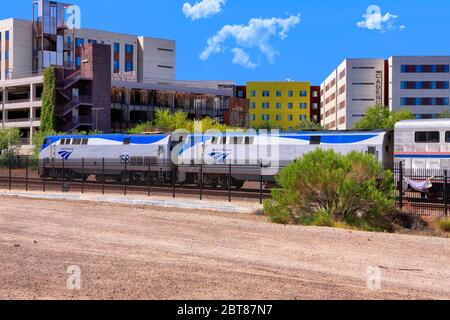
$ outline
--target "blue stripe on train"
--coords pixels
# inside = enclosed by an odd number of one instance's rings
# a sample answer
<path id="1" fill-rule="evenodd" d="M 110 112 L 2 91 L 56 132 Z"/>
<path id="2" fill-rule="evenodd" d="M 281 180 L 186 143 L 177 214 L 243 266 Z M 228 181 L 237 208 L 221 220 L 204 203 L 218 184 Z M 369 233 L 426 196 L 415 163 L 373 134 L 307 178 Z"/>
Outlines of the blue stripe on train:
<path id="1" fill-rule="evenodd" d="M 376 137 L 379 135 L 315 135 L 321 137 L 321 143 L 326 144 L 349 144 L 362 142 Z M 281 138 L 293 139 L 297 140 L 301 140 L 309 142 L 310 141 L 312 136 L 296 136 L 292 135 L 294 136 L 281 136 Z"/>
<path id="2" fill-rule="evenodd" d="M 421 154 L 406 154 L 404 155 L 394 155 L 395 158 L 400 159 L 402 158 L 407 159 L 418 159 L 422 158 L 427 159 L 450 159 L 450 155 L 439 155 Z"/>

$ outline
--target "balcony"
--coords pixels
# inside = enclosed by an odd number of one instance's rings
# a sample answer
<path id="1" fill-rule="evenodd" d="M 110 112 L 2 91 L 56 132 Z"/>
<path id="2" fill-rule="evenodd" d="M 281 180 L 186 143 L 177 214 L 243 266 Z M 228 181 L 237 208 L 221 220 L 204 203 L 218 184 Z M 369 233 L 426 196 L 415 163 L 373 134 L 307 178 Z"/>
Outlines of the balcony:
<path id="1" fill-rule="evenodd" d="M 93 104 L 92 100 L 92 96 L 84 95 L 79 95 L 81 96 L 77 96 L 73 97 L 73 100 L 68 103 L 63 109 L 63 115 L 65 116 L 67 115 L 75 109 L 82 105 L 88 105 L 92 106 Z"/>
<path id="2" fill-rule="evenodd" d="M 65 131 L 69 132 L 77 130 L 79 127 L 83 126 L 92 127 L 93 121 L 93 120 L 92 116 L 80 116 L 78 117 L 72 117 L 72 119 L 71 123 L 67 124 L 66 129 Z"/>

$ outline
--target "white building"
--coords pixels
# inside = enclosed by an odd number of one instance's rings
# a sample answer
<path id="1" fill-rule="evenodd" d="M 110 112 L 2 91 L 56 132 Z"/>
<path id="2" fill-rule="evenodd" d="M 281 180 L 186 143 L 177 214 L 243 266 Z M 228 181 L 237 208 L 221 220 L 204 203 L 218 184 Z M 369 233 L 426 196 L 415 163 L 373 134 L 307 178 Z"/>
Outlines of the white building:
<path id="1" fill-rule="evenodd" d="M 449 91 L 450 74 L 449 70 L 450 62 L 450 56 L 443 57 L 441 56 L 425 56 L 421 57 L 389 57 L 389 106 L 391 110 L 397 111 L 404 108 L 410 109 L 417 119 L 424 119 L 435 118 L 446 111 L 450 111 L 449 105 L 450 89 Z"/>
<path id="2" fill-rule="evenodd" d="M 321 122 L 324 127 L 329 130 L 343 130 L 352 129 L 355 123 L 365 115 L 368 108 L 375 105 L 382 105 L 386 103 L 387 93 L 385 80 L 386 78 L 386 66 L 384 59 L 346 59 L 331 73 L 321 85 Z"/>

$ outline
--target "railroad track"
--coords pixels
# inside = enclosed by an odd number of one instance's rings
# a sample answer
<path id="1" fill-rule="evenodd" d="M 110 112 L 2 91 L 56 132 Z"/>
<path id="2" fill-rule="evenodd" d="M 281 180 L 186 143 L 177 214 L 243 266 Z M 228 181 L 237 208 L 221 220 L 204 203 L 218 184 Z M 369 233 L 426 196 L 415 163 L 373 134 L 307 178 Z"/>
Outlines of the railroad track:
<path id="1" fill-rule="evenodd" d="M 45 180 L 38 178 L 12 177 L 11 182 L 11 190 L 19 188 L 24 190 L 28 184 L 28 190 L 44 190 L 44 185 L 46 191 L 61 191 L 65 188 L 70 192 L 85 192 L 83 193 L 96 192 L 100 193 L 104 191 L 107 193 L 123 193 L 128 195 L 139 194 L 170 194 L 194 196 L 200 198 L 200 195 L 206 197 L 218 197 L 229 198 L 230 194 L 232 199 L 262 199 L 268 199 L 270 196 L 270 190 L 265 189 L 261 191 L 258 189 L 247 188 L 241 189 L 231 189 L 204 187 L 202 191 L 198 186 L 189 186 L 175 185 L 175 188 L 171 185 L 140 185 L 129 183 L 124 183 L 104 182 L 104 186 L 102 182 L 87 181 L 83 183 L 80 181 L 66 181 L 64 185 L 62 180 L 45 179 Z M 0 177 L 0 185 L 5 189 L 9 189 L 10 181 L 9 177 Z"/>

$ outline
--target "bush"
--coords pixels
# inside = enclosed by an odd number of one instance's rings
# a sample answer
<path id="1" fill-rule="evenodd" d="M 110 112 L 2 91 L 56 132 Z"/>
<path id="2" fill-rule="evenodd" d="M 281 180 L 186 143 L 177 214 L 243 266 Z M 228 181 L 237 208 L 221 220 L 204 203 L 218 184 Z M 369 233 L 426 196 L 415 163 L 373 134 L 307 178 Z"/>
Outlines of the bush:
<path id="1" fill-rule="evenodd" d="M 283 170 L 277 177 L 278 189 L 273 190 L 271 200 L 266 201 L 265 209 L 274 223 L 337 226 L 346 225 L 366 230 L 385 230 L 390 228 L 389 216 L 395 212 L 395 190 L 393 176 L 390 171 L 384 171 L 380 165 L 373 156 L 355 152 L 344 156 L 331 150 L 326 151 L 320 149 L 306 155 Z"/>
<path id="2" fill-rule="evenodd" d="M 450 219 L 448 218 L 445 218 L 438 220 L 437 225 L 439 230 L 446 233 L 450 232 Z"/>

